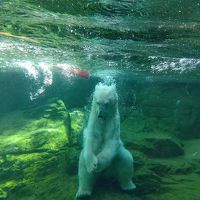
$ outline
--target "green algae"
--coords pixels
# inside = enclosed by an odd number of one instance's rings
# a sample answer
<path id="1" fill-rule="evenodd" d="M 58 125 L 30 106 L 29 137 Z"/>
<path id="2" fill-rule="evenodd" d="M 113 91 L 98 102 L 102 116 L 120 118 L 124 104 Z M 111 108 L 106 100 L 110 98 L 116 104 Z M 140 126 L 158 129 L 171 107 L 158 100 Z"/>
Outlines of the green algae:
<path id="1" fill-rule="evenodd" d="M 66 121 L 68 120 L 68 116 L 67 111 L 65 107 L 57 110 L 53 109 L 56 104 L 50 104 L 49 108 L 45 106 L 35 110 L 28 110 L 24 112 L 19 112 L 18 115 L 10 113 L 5 116 L 1 121 L 7 121 L 11 122 L 6 125 L 2 125 L 2 132 L 0 136 L 1 137 L 0 148 L 3 149 L 2 154 L 17 153 L 34 152 L 34 149 L 37 149 L 37 151 L 45 151 L 49 150 L 51 151 L 55 151 L 64 146 L 68 143 L 69 139 L 69 132 L 66 132 L 70 129 L 66 125 Z M 57 104 L 58 108 L 61 105 Z M 65 109 L 65 114 L 63 110 L 63 109 Z M 9 129 L 5 128 L 9 126 Z M 11 125 L 14 124 L 14 127 Z"/>
<path id="2" fill-rule="evenodd" d="M 83 111 L 79 110 L 75 110 L 72 112 L 70 112 L 71 126 L 71 127 L 73 134 L 80 134 L 83 130 L 84 126 L 85 114 Z"/>
<path id="3" fill-rule="evenodd" d="M 75 109 L 77 110 L 74 110 L 70 112 L 71 128 L 71 139 L 72 137 L 71 141 L 72 143 L 78 145 L 76 144 L 81 145 L 82 143 L 82 139 L 83 139 L 82 135 L 85 124 L 85 112 L 81 110 Z"/>
<path id="4" fill-rule="evenodd" d="M 7 193 L 0 188 L 0 199 L 2 200 L 7 198 Z"/>
<path id="5" fill-rule="evenodd" d="M 69 116 L 66 108 L 63 102 L 59 100 L 53 100 L 43 106 L 34 107 L 25 111 L 10 112 L 1 119 L 0 122 L 3 123 L 1 127 L 0 141 L 0 150 L 1 154 L 0 161 L 0 187 L 6 194 L 8 199 L 37 199 L 39 195 L 35 195 L 34 189 L 38 187 L 36 182 L 43 182 L 43 184 L 51 184 L 65 175 L 64 171 L 66 168 L 66 156 L 68 152 L 66 147 L 69 142 L 69 133 L 67 130 L 66 125 L 70 126 L 70 124 L 65 124 Z M 40 188 L 42 193 L 45 193 L 45 187 Z M 4 124 L 5 121 L 9 123 Z M 54 186 L 55 189 L 57 181 Z M 47 190 L 51 188 L 48 186 Z M 33 196 L 29 197 L 31 193 Z M 4 192 L 0 195 L 3 196 Z"/>
<path id="6" fill-rule="evenodd" d="M 0 185 L 2 198 L 10 200 L 29 200 L 42 199 L 46 200 L 65 199 L 73 199 L 75 195 L 78 185 L 78 181 L 77 172 L 79 155 L 81 150 L 81 141 L 86 113 L 81 109 L 75 109 L 68 111 L 61 100 L 53 99 L 41 106 L 32 107 L 27 110 L 14 112 L 10 113 L 0 120 L 2 124 L 1 128 L 0 141 L 1 154 L 0 159 Z M 198 152 L 199 146 L 193 144 L 194 149 L 191 149 L 190 144 L 175 138 L 164 129 L 158 129 L 156 133 L 154 129 L 147 129 L 145 123 L 152 123 L 150 118 L 144 118 L 144 115 L 137 114 L 132 116 L 127 116 L 122 122 L 121 127 L 123 140 L 126 146 L 133 154 L 135 166 L 134 178 L 137 188 L 133 194 L 127 194 L 120 191 L 118 183 L 114 181 L 109 182 L 105 181 L 99 182 L 95 185 L 94 192 L 92 198 L 95 200 L 108 199 L 124 199 L 128 200 L 145 198 L 150 200 L 155 198 L 155 193 L 159 200 L 165 199 L 171 199 L 171 193 L 179 193 L 177 198 L 181 200 L 180 190 L 181 186 L 185 188 L 188 196 L 190 192 L 191 180 L 194 185 L 194 199 L 196 200 L 197 182 L 192 178 L 194 173 L 199 176 L 198 172 L 199 166 L 198 157 L 193 153 Z M 186 144 L 184 147 L 185 154 L 180 156 L 174 155 L 171 158 L 154 156 L 144 152 L 150 152 L 149 148 L 155 149 L 154 142 L 165 139 Z M 186 181 L 182 184 L 183 180 L 177 177 L 181 177 Z M 65 131 L 70 129 L 70 133 Z M 9 123 L 4 125 L 5 121 Z M 168 142 L 169 146 L 172 143 Z"/>

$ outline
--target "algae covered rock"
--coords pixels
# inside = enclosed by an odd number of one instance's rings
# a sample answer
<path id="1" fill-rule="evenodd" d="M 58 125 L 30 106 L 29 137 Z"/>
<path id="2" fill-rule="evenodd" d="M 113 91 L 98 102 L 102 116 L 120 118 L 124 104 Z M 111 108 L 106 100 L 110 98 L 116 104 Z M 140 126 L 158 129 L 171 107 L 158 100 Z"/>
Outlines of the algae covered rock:
<path id="1" fill-rule="evenodd" d="M 79 146 L 82 142 L 82 135 L 85 123 L 85 112 L 82 110 L 77 109 L 72 111 L 68 114 L 70 114 L 71 134 L 71 142 L 74 144 L 78 144 Z"/>
<path id="2" fill-rule="evenodd" d="M 0 119 L 1 128 L 0 133 L 0 155 L 26 153 L 46 151 L 54 151 L 58 150 L 67 144 L 69 140 L 69 128 L 70 124 L 66 122 L 70 119 L 68 119 L 68 113 L 64 105 L 58 100 L 58 101 L 42 106 L 24 111 L 9 113 Z"/>
<path id="3" fill-rule="evenodd" d="M 79 110 L 72 110 L 74 111 L 70 112 L 71 128 L 71 132 L 72 130 L 73 134 L 80 134 L 82 131 L 84 127 L 84 121 L 85 113 L 83 111 Z"/>
<path id="4" fill-rule="evenodd" d="M 176 134 L 179 138 L 186 139 L 200 138 L 200 131 L 199 133 L 200 125 L 200 108 L 199 103 L 196 103 L 196 105 L 193 101 L 191 104 L 187 105 L 186 103 L 182 102 L 180 102 L 180 104 L 176 111 L 175 129 L 176 133 Z"/>
<path id="5" fill-rule="evenodd" d="M 125 142 L 126 146 L 130 148 L 130 149 L 137 150 L 144 153 L 148 156 L 152 157 L 163 158 L 174 157 L 179 156 L 184 154 L 184 149 L 183 145 L 179 142 L 179 139 L 174 136 L 170 136 L 169 132 L 165 130 L 158 127 L 156 131 L 155 126 L 152 130 L 151 127 L 147 128 L 147 124 L 150 123 L 151 119 L 147 119 L 140 117 L 140 119 L 137 115 L 136 117 L 130 116 L 129 118 L 124 121 L 121 125 L 122 129 L 121 134 L 122 132 L 123 141 Z"/>
<path id="6" fill-rule="evenodd" d="M 7 198 L 7 193 L 3 190 L 0 188 L 0 200 L 3 200 Z"/>
<path id="7" fill-rule="evenodd" d="M 144 151 L 147 155 L 155 157 L 162 158 L 174 157 L 179 156 L 184 154 L 184 150 L 182 146 L 177 142 L 174 140 L 170 138 L 146 138 L 147 144 L 145 148 L 144 147 Z"/>
<path id="8" fill-rule="evenodd" d="M 57 199 L 55 192 L 57 186 L 62 181 L 62 185 L 67 178 L 65 173 L 67 162 L 67 156 L 69 152 L 67 146 L 69 142 L 70 132 L 70 125 L 69 114 L 64 104 L 61 100 L 53 99 L 45 104 L 22 111 L 18 111 L 9 113 L 0 118 L 0 198 L 21 200 L 26 199 Z M 56 190 L 61 194 L 66 195 L 61 187 Z"/>
<path id="9" fill-rule="evenodd" d="M 138 195 L 146 195 L 155 192 L 160 192 L 162 189 L 161 182 L 162 184 L 162 179 L 152 171 L 144 167 L 137 171 L 136 176 L 136 186 L 137 184 L 136 193 Z"/>

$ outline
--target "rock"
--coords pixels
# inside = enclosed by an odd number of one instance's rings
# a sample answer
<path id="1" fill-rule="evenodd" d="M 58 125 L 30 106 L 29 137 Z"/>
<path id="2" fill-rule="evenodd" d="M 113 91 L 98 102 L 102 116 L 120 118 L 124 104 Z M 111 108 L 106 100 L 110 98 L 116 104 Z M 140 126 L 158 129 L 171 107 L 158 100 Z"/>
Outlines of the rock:
<path id="1" fill-rule="evenodd" d="M 7 192 L 6 192 L 0 188 L 0 200 L 3 200 L 7 198 Z"/>
<path id="2" fill-rule="evenodd" d="M 68 152 L 66 160 L 67 162 L 66 170 L 68 175 L 77 175 L 78 173 L 78 167 L 79 157 L 81 150 L 80 148 L 72 147 L 70 147 L 70 151 Z"/>
<path id="3" fill-rule="evenodd" d="M 186 162 L 182 164 L 183 165 L 178 166 L 174 169 L 171 170 L 171 173 L 176 174 L 186 174 L 184 175 L 192 173 L 194 170 L 195 172 L 195 168 L 189 163 Z"/>
<path id="4" fill-rule="evenodd" d="M 71 142 L 72 142 L 74 146 L 75 144 L 81 146 L 83 138 L 82 135 L 83 135 L 83 131 L 85 123 L 85 112 L 81 110 L 80 110 L 77 109 L 72 111 L 68 114 L 70 114 L 71 128 Z"/>
<path id="5" fill-rule="evenodd" d="M 200 138 L 200 131 L 199 133 L 200 125 L 200 117 L 199 112 L 200 114 L 200 108 L 198 104 L 187 106 L 182 103 L 178 108 L 176 111 L 175 120 L 175 128 L 176 134 L 179 138 L 183 139 L 187 139 Z"/>
<path id="6" fill-rule="evenodd" d="M 175 134 L 180 138 L 187 139 L 200 138 L 200 131 L 199 133 L 200 125 L 200 105 L 199 107 L 200 96 L 198 92 L 199 88 L 199 84 L 194 83 L 190 82 L 188 83 L 179 81 L 173 80 L 169 83 L 166 77 L 150 76 L 150 83 L 157 83 L 155 84 L 149 84 L 148 80 L 141 80 L 145 77 L 140 77 L 140 81 L 142 84 L 137 83 L 137 81 L 133 79 L 125 84 L 122 85 L 120 89 L 120 95 L 123 96 L 122 100 L 126 100 L 124 105 L 119 105 L 121 107 L 125 107 L 127 103 L 126 113 L 122 112 L 121 118 L 123 121 L 124 116 L 129 117 L 135 112 L 132 108 L 137 108 L 143 116 L 143 120 L 138 121 L 138 116 L 132 121 L 133 125 L 131 130 L 135 133 L 137 132 L 139 125 L 142 129 L 142 124 L 144 127 L 142 132 L 165 131 Z M 137 120 L 139 123 L 134 124 Z M 123 111 L 123 108 L 119 109 Z"/>
<path id="7" fill-rule="evenodd" d="M 182 146 L 177 142 L 174 140 L 170 138 L 146 138 L 146 140 L 147 144 L 145 145 L 143 149 L 144 153 L 148 155 L 149 156 L 155 157 L 162 158 L 174 157 L 179 156 L 184 154 L 184 150 Z"/>
<path id="8" fill-rule="evenodd" d="M 27 110 L 13 112 L 6 114 L 0 118 L 0 197 L 1 200 L 4 196 L 7 199 L 23 200 L 28 199 L 31 193 L 30 199 L 41 199 L 43 195 L 43 199 L 58 199 L 60 194 L 65 195 L 63 187 L 57 187 L 57 185 L 64 185 L 64 183 L 67 179 L 65 171 L 67 168 L 68 155 L 70 151 L 68 147 L 70 135 L 69 130 L 70 125 L 69 122 L 69 114 L 64 104 L 61 100 L 53 99 L 45 104 L 37 107 L 33 107 Z"/>
<path id="9" fill-rule="evenodd" d="M 69 128 L 70 124 L 66 122 L 70 119 L 68 119 L 68 112 L 65 107 L 63 103 L 58 100 L 42 106 L 23 111 L 19 111 L 6 114 L 3 118 L 0 119 L 0 155 L 14 154 L 31 153 L 51 151 L 55 151 L 65 146 L 69 141 Z"/>
<path id="10" fill-rule="evenodd" d="M 83 132 L 85 115 L 84 111 L 80 110 L 74 110 L 68 114 L 70 114 L 71 123 L 71 127 L 72 133 L 76 135 L 81 134 L 82 130 Z"/>
<path id="11" fill-rule="evenodd" d="M 127 148 L 127 146 L 126 144 L 126 148 L 129 149 L 129 150 L 131 153 L 133 157 L 134 161 L 134 170 L 140 169 L 141 168 L 146 165 L 147 159 L 145 155 L 141 152 L 136 150 L 134 150 Z"/>
<path id="12" fill-rule="evenodd" d="M 169 158 L 171 159 L 156 159 L 149 160 L 148 164 L 147 165 L 148 169 L 152 170 L 154 172 L 159 176 L 161 177 L 171 175 L 175 175 L 182 174 L 184 175 L 189 174 L 197 171 L 195 170 L 199 168 L 199 166 L 196 162 L 186 161 L 183 159 L 173 159 Z"/>
<path id="13" fill-rule="evenodd" d="M 161 178 L 152 171 L 144 167 L 139 170 L 138 169 L 136 173 L 136 177 L 135 179 L 137 188 L 136 189 L 136 194 L 139 195 L 144 195 L 149 194 L 155 192 L 159 192 L 161 189 Z"/>
<path id="14" fill-rule="evenodd" d="M 160 162 L 150 161 L 148 165 L 148 168 L 153 171 L 153 172 L 159 176 L 164 176 L 171 173 L 170 172 L 170 171 L 172 167 L 171 166 L 170 167 L 168 163 L 164 162 L 163 161 L 162 159 Z"/>
<path id="15" fill-rule="evenodd" d="M 134 132 L 137 128 L 133 127 L 130 122 L 128 124 L 126 119 L 126 122 L 122 123 L 122 130 L 122 138 L 126 146 L 130 149 L 139 151 L 144 153 L 148 156 L 152 157 L 165 158 L 178 156 L 184 154 L 184 150 L 183 146 L 179 143 L 177 139 L 169 137 L 169 134 L 165 132 L 153 132 L 149 133 L 145 132 Z M 131 121 L 131 119 L 128 120 L 129 121 Z"/>

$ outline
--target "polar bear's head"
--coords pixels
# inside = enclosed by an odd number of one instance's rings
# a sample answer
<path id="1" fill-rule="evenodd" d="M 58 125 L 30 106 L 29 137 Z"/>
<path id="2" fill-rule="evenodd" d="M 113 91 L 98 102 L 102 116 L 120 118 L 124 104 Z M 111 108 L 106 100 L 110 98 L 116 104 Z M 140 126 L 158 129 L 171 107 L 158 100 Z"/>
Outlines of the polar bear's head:
<path id="1" fill-rule="evenodd" d="M 118 102 L 118 97 L 115 84 L 110 85 L 110 86 L 100 83 L 96 85 L 93 97 L 93 108 L 95 108 L 95 110 L 97 117 L 101 119 L 105 119 L 112 116 L 116 114 L 117 110 Z"/>

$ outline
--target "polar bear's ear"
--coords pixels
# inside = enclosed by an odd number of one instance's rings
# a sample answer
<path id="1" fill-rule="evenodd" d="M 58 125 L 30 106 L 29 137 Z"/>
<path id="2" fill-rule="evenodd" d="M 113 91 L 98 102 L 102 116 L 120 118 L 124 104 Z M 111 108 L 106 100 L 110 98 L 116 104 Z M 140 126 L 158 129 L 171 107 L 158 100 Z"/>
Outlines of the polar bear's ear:
<path id="1" fill-rule="evenodd" d="M 99 91 L 100 87 L 101 87 L 101 83 L 97 83 L 99 84 L 96 84 L 94 91 L 94 92 Z"/>
<path id="2" fill-rule="evenodd" d="M 116 92 L 116 86 L 117 85 L 113 84 L 110 86 L 111 90 Z"/>
<path id="3" fill-rule="evenodd" d="M 98 88 L 103 86 L 103 84 L 104 83 L 100 82 L 95 86 L 95 90 L 98 89 Z"/>

